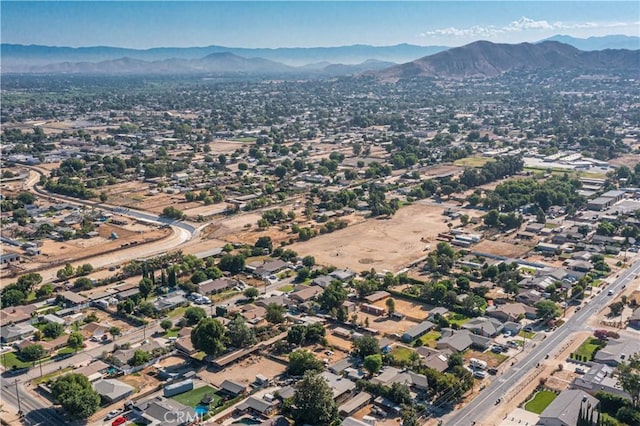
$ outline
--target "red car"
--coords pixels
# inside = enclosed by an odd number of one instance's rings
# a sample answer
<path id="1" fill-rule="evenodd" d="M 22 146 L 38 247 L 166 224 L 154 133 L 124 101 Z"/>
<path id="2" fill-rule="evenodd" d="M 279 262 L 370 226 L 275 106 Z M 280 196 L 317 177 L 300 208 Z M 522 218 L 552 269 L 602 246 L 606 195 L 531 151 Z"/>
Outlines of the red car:
<path id="1" fill-rule="evenodd" d="M 128 420 L 126 416 L 121 416 L 117 418 L 112 422 L 112 426 L 118 426 L 123 424 L 127 422 L 127 420 Z"/>

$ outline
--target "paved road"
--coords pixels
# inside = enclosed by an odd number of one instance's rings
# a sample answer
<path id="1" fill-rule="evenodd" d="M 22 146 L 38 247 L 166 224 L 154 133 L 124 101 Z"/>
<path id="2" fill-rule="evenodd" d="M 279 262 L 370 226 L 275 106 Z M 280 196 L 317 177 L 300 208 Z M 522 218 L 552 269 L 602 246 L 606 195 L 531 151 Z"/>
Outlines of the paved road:
<path id="1" fill-rule="evenodd" d="M 536 343 L 536 347 L 529 353 L 527 357 L 518 362 L 511 368 L 505 371 L 503 375 L 496 379 L 482 391 L 479 395 L 463 408 L 455 412 L 443 419 L 444 424 L 466 426 L 474 424 L 474 420 L 478 424 L 482 424 L 481 420 L 492 408 L 497 400 L 507 393 L 521 378 L 534 369 L 536 365 L 542 361 L 546 355 L 555 351 L 567 337 L 575 332 L 588 329 L 587 319 L 595 314 L 605 306 L 614 296 L 608 296 L 609 289 L 616 295 L 623 286 L 631 282 L 640 271 L 640 262 L 636 262 L 627 269 L 619 274 L 618 278 L 611 284 L 605 288 L 578 312 L 568 319 L 565 324 L 544 340 Z"/>

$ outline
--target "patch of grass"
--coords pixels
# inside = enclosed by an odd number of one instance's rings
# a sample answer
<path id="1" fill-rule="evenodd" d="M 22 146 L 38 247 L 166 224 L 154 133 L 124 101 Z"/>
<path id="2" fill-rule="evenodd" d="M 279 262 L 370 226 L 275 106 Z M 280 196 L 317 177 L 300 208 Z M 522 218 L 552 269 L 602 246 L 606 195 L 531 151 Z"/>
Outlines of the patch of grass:
<path id="1" fill-rule="evenodd" d="M 429 331 L 429 332 L 422 336 L 418 339 L 423 346 L 428 346 L 434 348 L 436 347 L 436 342 L 441 336 L 441 332 L 434 330 Z"/>
<path id="2" fill-rule="evenodd" d="M 206 357 L 206 353 L 204 352 L 198 352 L 191 356 L 191 357 L 197 360 L 201 361 Z"/>
<path id="3" fill-rule="evenodd" d="M 474 156 L 470 156 L 454 161 L 454 165 L 466 167 L 481 167 L 487 163 L 493 161 L 493 158 L 488 157 Z"/>
<path id="4" fill-rule="evenodd" d="M 553 401 L 558 395 L 554 393 L 549 391 L 538 391 L 532 400 L 528 402 L 524 405 L 525 410 L 538 414 L 541 414 Z"/>
<path id="5" fill-rule="evenodd" d="M 169 329 L 164 335 L 163 337 L 165 338 L 174 337 L 178 337 L 178 334 L 180 330 L 180 328 L 174 328 L 176 327 Z"/>
<path id="6" fill-rule="evenodd" d="M 410 362 L 411 355 L 414 351 L 408 348 L 401 346 L 396 346 L 391 350 L 390 355 L 393 356 L 396 361 L 401 362 Z"/>
<path id="7" fill-rule="evenodd" d="M 0 355 L 0 360 L 3 366 L 8 369 L 17 368 L 15 369 L 27 368 L 31 368 L 34 364 L 31 362 L 26 362 L 19 358 L 17 352 L 6 352 Z"/>
<path id="8" fill-rule="evenodd" d="M 61 370 L 57 370 L 41 377 L 39 377 L 33 380 L 32 381 L 34 385 L 37 385 L 48 382 L 50 380 L 56 377 L 64 374 L 75 369 L 71 366 L 70 366 Z"/>
<path id="9" fill-rule="evenodd" d="M 221 395 L 217 393 L 218 391 L 214 388 L 208 385 L 206 385 L 199 388 L 196 388 L 184 393 L 170 397 L 173 399 L 185 405 L 192 407 L 198 406 L 205 395 L 209 395 L 213 398 L 211 403 L 214 407 L 217 406 L 218 401 L 222 399 Z"/>
<path id="10" fill-rule="evenodd" d="M 518 336 L 528 339 L 532 339 L 536 334 L 536 333 L 522 330 L 522 331 L 519 332 Z"/>
<path id="11" fill-rule="evenodd" d="M 183 316 L 187 308 L 186 306 L 182 306 L 184 307 L 179 307 L 168 313 L 167 316 L 170 318 L 174 318 Z"/>
<path id="12" fill-rule="evenodd" d="M 246 136 L 248 137 L 240 137 L 231 139 L 231 141 L 242 142 L 250 142 L 252 143 L 256 141 L 258 139 L 255 137 L 250 137 Z"/>
<path id="13" fill-rule="evenodd" d="M 553 229 L 557 227 L 557 225 L 553 223 L 545 223 L 545 228 L 549 229 Z"/>
<path id="14" fill-rule="evenodd" d="M 283 286 L 279 288 L 278 287 L 278 291 L 280 291 L 286 293 L 290 292 L 294 290 L 294 286 L 290 284 L 288 284 Z"/>
<path id="15" fill-rule="evenodd" d="M 61 349 L 57 351 L 57 355 L 61 355 L 72 354 L 76 352 L 76 351 L 74 348 L 70 347 L 66 346 L 68 347 L 61 348 Z"/>
<path id="16" fill-rule="evenodd" d="M 229 290 L 211 296 L 211 300 L 215 303 L 223 301 L 232 297 L 240 293 L 239 291 L 233 290 Z"/>
<path id="17" fill-rule="evenodd" d="M 578 355 L 581 359 L 592 360 L 594 353 L 605 345 L 605 342 L 598 339 L 594 337 L 588 337 L 572 355 Z"/>
<path id="18" fill-rule="evenodd" d="M 602 280 L 601 279 L 597 279 L 593 281 L 592 280 L 591 285 L 593 287 L 599 287 L 602 282 Z"/>
<path id="19" fill-rule="evenodd" d="M 461 326 L 470 320 L 470 318 L 458 313 L 451 313 L 447 318 L 448 322 L 451 324 L 455 324 L 459 326 Z"/>

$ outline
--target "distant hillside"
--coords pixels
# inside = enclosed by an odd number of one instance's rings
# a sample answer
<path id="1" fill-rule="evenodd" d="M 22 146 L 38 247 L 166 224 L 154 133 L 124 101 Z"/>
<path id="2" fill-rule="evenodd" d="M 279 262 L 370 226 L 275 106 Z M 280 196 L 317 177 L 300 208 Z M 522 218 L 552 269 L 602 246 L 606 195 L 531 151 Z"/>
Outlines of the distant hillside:
<path id="1" fill-rule="evenodd" d="M 55 63 L 98 62 L 127 58 L 152 62 L 173 59 L 195 60 L 216 53 L 228 53 L 247 58 L 261 58 L 293 66 L 297 66 L 325 62 L 332 64 L 359 64 L 370 59 L 398 63 L 406 62 L 448 49 L 443 46 L 420 46 L 405 44 L 386 46 L 353 45 L 349 46 L 332 47 L 257 49 L 218 46 L 175 48 L 131 49 L 101 46 L 76 48 L 33 45 L 0 44 L 3 68 L 19 71 L 30 67 L 47 65 Z"/>
<path id="2" fill-rule="evenodd" d="M 640 49 L 640 37 L 621 35 L 611 35 L 595 37 L 590 37 L 585 39 L 572 37 L 567 35 L 557 35 L 544 40 L 542 41 L 555 41 L 570 45 L 584 51 L 590 51 L 610 49 L 622 49 L 635 50 Z"/>
<path id="3" fill-rule="evenodd" d="M 461 47 L 452 49 L 373 73 L 382 79 L 399 79 L 417 77 L 463 78 L 468 77 L 492 77 L 513 70 L 575 69 L 579 70 L 616 69 L 640 70 L 640 51 L 620 50 L 610 50 L 591 52 L 581 51 L 572 46 L 557 42 L 547 41 L 536 44 L 525 43 L 519 44 L 497 44 L 485 41 L 479 41 Z"/>

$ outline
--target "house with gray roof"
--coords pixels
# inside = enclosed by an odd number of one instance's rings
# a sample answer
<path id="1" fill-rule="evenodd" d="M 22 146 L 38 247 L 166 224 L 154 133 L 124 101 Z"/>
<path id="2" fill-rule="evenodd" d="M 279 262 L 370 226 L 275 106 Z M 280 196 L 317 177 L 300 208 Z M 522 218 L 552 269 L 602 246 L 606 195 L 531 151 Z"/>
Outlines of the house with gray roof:
<path id="1" fill-rule="evenodd" d="M 546 426 L 576 426 L 578 419 L 580 410 L 589 407 L 594 408 L 594 420 L 597 420 L 597 413 L 595 409 L 600 402 L 594 397 L 581 390 L 575 389 L 573 390 L 566 390 L 560 393 L 554 400 L 540 415 L 540 419 L 537 425 Z"/>
<path id="2" fill-rule="evenodd" d="M 94 390 L 100 395 L 101 399 L 109 404 L 111 404 L 122 400 L 133 394 L 134 388 L 127 384 L 116 379 L 103 379 L 93 383 Z"/>
<path id="3" fill-rule="evenodd" d="M 247 388 L 244 384 L 231 380 L 226 380 L 222 381 L 221 388 L 222 390 L 230 394 L 235 396 L 240 395 L 246 392 Z"/>
<path id="4" fill-rule="evenodd" d="M 186 305 L 188 301 L 184 296 L 184 292 L 180 290 L 175 292 L 168 295 L 161 296 L 156 299 L 152 303 L 154 307 L 157 312 L 167 312 L 172 310 L 178 307 Z"/>
<path id="5" fill-rule="evenodd" d="M 483 336 L 490 337 L 494 337 L 500 333 L 503 328 L 503 324 L 498 320 L 494 318 L 480 317 L 476 318 L 473 318 L 462 326 L 463 329 L 469 330 L 476 334 Z"/>
<path id="6" fill-rule="evenodd" d="M 404 332 L 401 338 L 405 343 L 409 343 L 422 336 L 434 328 L 435 324 L 430 321 L 426 320 L 422 322 Z"/>
<path id="7" fill-rule="evenodd" d="M 472 346 L 482 349 L 490 347 L 491 339 L 487 337 L 475 334 L 468 330 L 461 330 L 443 329 L 441 338 L 437 341 L 436 348 L 441 350 L 444 349 L 461 352 Z"/>
<path id="8" fill-rule="evenodd" d="M 194 409 L 169 398 L 159 396 L 142 401 L 138 401 L 134 406 L 132 412 L 136 415 L 148 425 L 155 425 L 184 426 L 192 424 L 196 420 L 196 414 Z"/>
<path id="9" fill-rule="evenodd" d="M 320 374 L 327 382 L 332 391 L 334 400 L 338 401 L 342 399 L 351 393 L 356 387 L 355 383 L 352 381 L 327 371 Z"/>
<path id="10" fill-rule="evenodd" d="M 4 343 L 11 343 L 25 338 L 33 334 L 37 329 L 30 324 L 26 323 L 22 323 L 18 324 L 11 324 L 1 327 L 0 328 L 0 340 Z"/>
<path id="11" fill-rule="evenodd" d="M 573 382 L 572 387 L 577 389 L 581 389 L 595 396 L 597 392 L 601 391 L 617 395 L 627 399 L 631 399 L 630 395 L 623 390 L 618 384 L 618 379 L 614 376 L 615 368 L 604 364 L 594 363 L 593 364 L 587 373 L 581 376 L 576 377 Z"/>
<path id="12" fill-rule="evenodd" d="M 338 407 L 338 411 L 340 416 L 345 417 L 352 415 L 366 405 L 373 399 L 372 395 L 366 392 L 360 392 L 352 398 Z"/>
<path id="13" fill-rule="evenodd" d="M 610 340 L 605 347 L 596 352 L 593 358 L 595 362 L 606 364 L 614 367 L 632 355 L 640 352 L 640 342 L 636 339 L 630 339 L 626 340 L 620 340 L 618 341 Z"/>
<path id="14" fill-rule="evenodd" d="M 266 416 L 270 414 L 274 407 L 273 403 L 258 398 L 253 395 L 242 402 L 236 407 L 236 411 L 240 413 L 245 413 L 249 412 L 257 414 Z"/>

